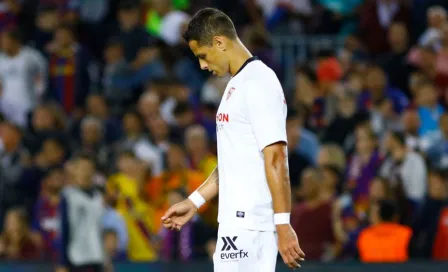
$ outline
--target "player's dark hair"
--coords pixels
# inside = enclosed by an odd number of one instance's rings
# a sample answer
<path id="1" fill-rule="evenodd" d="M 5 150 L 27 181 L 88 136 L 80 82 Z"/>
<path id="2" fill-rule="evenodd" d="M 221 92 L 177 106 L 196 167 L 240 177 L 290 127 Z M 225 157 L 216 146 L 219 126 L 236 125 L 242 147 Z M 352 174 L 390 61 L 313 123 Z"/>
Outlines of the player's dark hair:
<path id="1" fill-rule="evenodd" d="M 204 8 L 197 12 L 193 17 L 189 23 L 187 29 L 183 34 L 183 38 L 188 42 L 192 41 L 196 41 L 201 45 L 211 45 L 215 36 L 223 36 L 235 41 L 237 37 L 237 33 L 233 23 L 231 19 L 223 12 L 217 9 L 211 8 Z"/>
<path id="2" fill-rule="evenodd" d="M 390 222 L 394 221 L 398 210 L 396 205 L 393 201 L 387 200 L 382 200 L 378 202 L 379 210 L 379 215 L 382 221 L 386 222 Z"/>

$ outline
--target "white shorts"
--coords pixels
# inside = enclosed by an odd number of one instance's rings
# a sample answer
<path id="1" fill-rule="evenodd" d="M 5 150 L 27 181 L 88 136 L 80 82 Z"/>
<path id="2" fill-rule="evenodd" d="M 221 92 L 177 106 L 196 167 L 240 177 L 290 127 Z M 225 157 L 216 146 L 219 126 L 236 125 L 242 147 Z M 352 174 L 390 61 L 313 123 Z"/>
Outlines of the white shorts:
<path id="1" fill-rule="evenodd" d="M 277 244 L 277 236 L 275 232 L 249 230 L 229 225 L 219 224 L 218 239 L 216 245 L 216 249 L 213 257 L 214 265 L 214 272 L 275 272 L 278 251 Z"/>

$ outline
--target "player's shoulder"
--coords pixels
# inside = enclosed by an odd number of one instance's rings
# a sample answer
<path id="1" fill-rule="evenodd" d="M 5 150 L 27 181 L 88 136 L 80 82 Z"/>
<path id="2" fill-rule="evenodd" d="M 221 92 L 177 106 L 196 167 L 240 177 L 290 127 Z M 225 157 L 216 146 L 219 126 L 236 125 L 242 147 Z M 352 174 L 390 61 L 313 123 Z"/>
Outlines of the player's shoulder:
<path id="1" fill-rule="evenodd" d="M 261 60 L 257 60 L 250 63 L 249 64 L 245 70 L 244 79 L 246 81 L 254 81 L 258 82 L 262 84 L 271 83 L 275 83 L 279 82 L 279 80 L 275 72 L 268 66 L 263 62 Z"/>

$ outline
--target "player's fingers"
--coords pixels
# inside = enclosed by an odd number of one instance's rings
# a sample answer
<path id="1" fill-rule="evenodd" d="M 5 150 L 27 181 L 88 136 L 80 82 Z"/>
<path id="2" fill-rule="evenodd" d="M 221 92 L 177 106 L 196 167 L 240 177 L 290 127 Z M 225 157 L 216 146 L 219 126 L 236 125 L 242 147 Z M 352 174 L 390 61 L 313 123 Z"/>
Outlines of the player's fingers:
<path id="1" fill-rule="evenodd" d="M 297 244 L 294 249 L 295 253 L 299 256 L 299 259 L 297 260 L 304 261 L 305 259 L 305 254 L 302 250 L 298 244 Z"/>
<path id="2" fill-rule="evenodd" d="M 297 263 L 291 255 L 287 250 L 283 251 L 280 251 L 280 253 L 284 262 L 289 268 L 294 269 L 298 267 L 298 265 Z"/>
<path id="3" fill-rule="evenodd" d="M 284 263 L 289 267 L 292 268 L 289 264 L 289 261 L 286 255 L 281 251 L 280 250 L 280 254 Z"/>
<path id="4" fill-rule="evenodd" d="M 164 228 L 169 229 L 171 227 L 171 223 L 163 223 Z"/>
<path id="5" fill-rule="evenodd" d="M 162 223 L 167 224 L 171 223 L 172 219 L 171 221 L 171 218 L 166 218 L 168 219 L 162 220 Z"/>
<path id="6" fill-rule="evenodd" d="M 294 268 L 299 268 L 301 267 L 296 258 L 295 257 L 293 252 L 290 252 L 288 257 L 289 263 L 291 268 L 296 269 Z"/>
<path id="7" fill-rule="evenodd" d="M 175 213 L 175 209 L 172 207 L 162 216 L 161 220 L 163 220 L 163 221 L 168 219 L 169 218 Z"/>
<path id="8" fill-rule="evenodd" d="M 293 259 L 297 262 L 301 261 L 304 259 L 302 258 L 294 251 L 290 253 L 292 254 L 291 255 Z"/>

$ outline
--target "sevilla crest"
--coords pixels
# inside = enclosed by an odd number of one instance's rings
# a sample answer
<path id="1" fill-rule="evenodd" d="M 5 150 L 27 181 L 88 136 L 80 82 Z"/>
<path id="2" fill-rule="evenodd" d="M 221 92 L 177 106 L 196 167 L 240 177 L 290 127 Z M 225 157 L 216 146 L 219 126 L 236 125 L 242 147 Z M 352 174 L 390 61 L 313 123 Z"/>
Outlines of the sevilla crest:
<path id="1" fill-rule="evenodd" d="M 232 94 L 235 89 L 234 87 L 231 87 L 228 92 L 227 95 L 226 100 L 228 100 Z"/>

